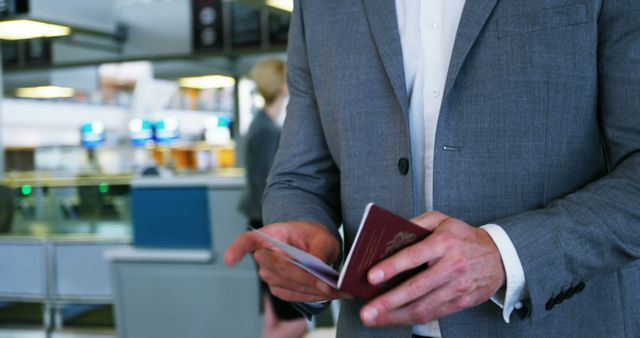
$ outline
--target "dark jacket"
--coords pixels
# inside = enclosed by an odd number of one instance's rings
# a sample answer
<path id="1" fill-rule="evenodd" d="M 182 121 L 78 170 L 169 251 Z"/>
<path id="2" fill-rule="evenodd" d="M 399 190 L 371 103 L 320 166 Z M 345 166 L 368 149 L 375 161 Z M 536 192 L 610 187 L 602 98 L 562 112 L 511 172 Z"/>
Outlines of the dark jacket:
<path id="1" fill-rule="evenodd" d="M 265 111 L 260 111 L 254 119 L 248 131 L 245 152 L 247 185 L 243 197 L 241 201 L 240 208 L 250 221 L 257 221 L 262 219 L 262 198 L 265 188 L 266 180 L 270 170 L 277 150 L 280 137 L 280 129 L 271 118 L 267 115 Z"/>

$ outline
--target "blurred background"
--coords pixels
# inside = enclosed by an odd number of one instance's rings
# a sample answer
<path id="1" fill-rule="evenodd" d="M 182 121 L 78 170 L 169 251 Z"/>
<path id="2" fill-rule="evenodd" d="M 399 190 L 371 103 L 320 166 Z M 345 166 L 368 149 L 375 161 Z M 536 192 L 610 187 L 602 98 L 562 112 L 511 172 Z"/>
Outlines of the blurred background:
<path id="1" fill-rule="evenodd" d="M 234 237 L 245 230 L 248 220 L 237 208 L 245 185 L 244 141 L 252 120 L 266 104 L 248 73 L 257 62 L 267 58 L 284 60 L 292 1 L 288 0 L 55 0 L 0 0 L 1 92 L 0 115 L 0 337 L 260 337 L 262 322 L 261 303 L 254 263 L 247 258 L 238 267 L 226 268 L 220 258 Z M 307 325 L 311 336 L 331 331 L 336 311 L 329 311 Z"/>

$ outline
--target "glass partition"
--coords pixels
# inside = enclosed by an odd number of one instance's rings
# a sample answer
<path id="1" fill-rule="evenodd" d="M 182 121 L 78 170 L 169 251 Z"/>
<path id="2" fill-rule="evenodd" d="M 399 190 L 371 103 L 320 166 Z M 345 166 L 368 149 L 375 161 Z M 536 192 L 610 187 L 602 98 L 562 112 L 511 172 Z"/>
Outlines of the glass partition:
<path id="1" fill-rule="evenodd" d="M 64 177 L 52 177 L 42 174 L 24 174 L 12 176 L 4 180 L 4 185 L 12 191 L 14 203 L 12 223 L 8 230 L 8 235 L 45 237 L 63 235 L 71 235 L 103 238 L 129 238 L 131 233 L 130 208 L 130 192 L 129 183 L 131 175 L 103 175 Z"/>

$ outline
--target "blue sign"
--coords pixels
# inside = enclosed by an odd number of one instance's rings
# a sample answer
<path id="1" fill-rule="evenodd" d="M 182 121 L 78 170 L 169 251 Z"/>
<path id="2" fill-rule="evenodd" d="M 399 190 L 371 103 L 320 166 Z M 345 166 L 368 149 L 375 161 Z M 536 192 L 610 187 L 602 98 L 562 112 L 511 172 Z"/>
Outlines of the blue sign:
<path id="1" fill-rule="evenodd" d="M 153 141 L 153 123 L 145 119 L 132 119 L 129 123 L 129 132 L 132 143 L 135 146 L 141 147 L 146 145 Z"/>
<path id="2" fill-rule="evenodd" d="M 157 144 L 162 145 L 169 145 L 174 143 L 179 140 L 179 134 L 178 123 L 175 119 L 171 118 L 160 120 L 155 123 L 155 140 Z"/>
<path id="3" fill-rule="evenodd" d="M 94 121 L 92 122 L 83 124 L 80 129 L 81 135 L 81 142 L 84 147 L 88 149 L 94 149 L 104 144 L 106 137 L 106 129 L 104 123 L 100 121 Z"/>
<path id="4" fill-rule="evenodd" d="M 224 116 L 220 116 L 219 118 L 218 116 L 218 127 L 224 127 L 229 128 L 231 123 L 231 119 L 228 117 Z"/>

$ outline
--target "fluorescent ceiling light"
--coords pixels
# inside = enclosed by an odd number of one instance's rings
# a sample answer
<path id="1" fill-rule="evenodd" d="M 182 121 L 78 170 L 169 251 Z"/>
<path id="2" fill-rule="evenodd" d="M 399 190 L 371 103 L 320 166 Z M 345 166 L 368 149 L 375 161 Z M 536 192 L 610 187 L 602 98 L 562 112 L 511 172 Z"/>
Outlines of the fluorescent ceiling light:
<path id="1" fill-rule="evenodd" d="M 269 6 L 285 11 L 292 12 L 293 10 L 293 0 L 267 0 L 266 3 Z"/>
<path id="2" fill-rule="evenodd" d="M 66 26 L 52 24 L 29 20 L 9 20 L 9 21 L 0 21 L 0 39 L 9 40 L 17 40 L 39 38 L 56 37 L 68 35 L 71 33 L 71 28 Z"/>
<path id="3" fill-rule="evenodd" d="M 32 87 L 18 88 L 16 91 L 16 96 L 23 98 L 62 98 L 71 97 L 74 95 L 74 91 L 72 88 L 51 86 L 41 86 L 37 87 Z"/>
<path id="4" fill-rule="evenodd" d="M 178 81 L 180 86 L 188 88 L 201 89 L 220 88 L 231 87 L 235 85 L 235 79 L 229 76 L 213 75 L 209 76 L 194 77 L 190 77 L 180 78 Z"/>

